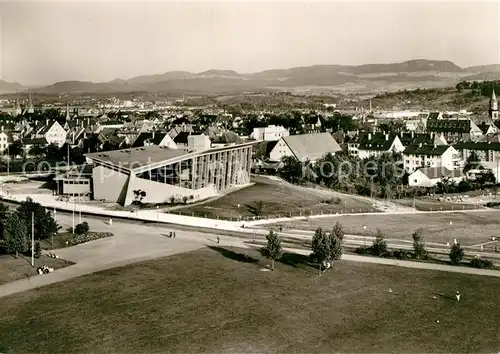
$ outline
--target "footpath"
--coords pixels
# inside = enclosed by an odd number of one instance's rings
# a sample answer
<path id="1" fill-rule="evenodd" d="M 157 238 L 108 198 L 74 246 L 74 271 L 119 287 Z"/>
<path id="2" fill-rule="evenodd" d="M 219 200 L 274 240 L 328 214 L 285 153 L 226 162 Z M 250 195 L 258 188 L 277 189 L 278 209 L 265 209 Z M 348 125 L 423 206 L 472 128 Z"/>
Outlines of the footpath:
<path id="1" fill-rule="evenodd" d="M 423 211 L 411 210 L 358 213 L 346 213 L 324 214 L 305 216 L 298 216 L 274 218 L 263 219 L 247 221 L 229 221 L 183 215 L 165 213 L 160 209 L 154 210 L 121 211 L 108 209 L 100 206 L 84 204 L 77 204 L 72 202 L 58 201 L 53 195 L 45 194 L 9 194 L 0 188 L 0 200 L 18 203 L 24 201 L 29 197 L 43 206 L 50 209 L 86 214 L 113 218 L 122 218 L 131 220 L 146 221 L 181 225 L 193 227 L 207 228 L 231 231 L 248 232 L 246 228 L 259 226 L 269 224 L 301 220 L 310 220 L 324 218 L 351 216 L 361 216 L 400 215 L 405 215 L 438 213 L 493 212 L 498 210 L 486 209 L 444 210 L 442 211 Z"/>
<path id="2" fill-rule="evenodd" d="M 161 235 L 164 229 L 141 226 L 149 229 L 150 238 L 141 237 L 141 241 L 136 237 L 129 237 L 128 241 L 117 237 L 113 237 L 107 240 L 100 240 L 64 249 L 51 251 L 70 261 L 74 260 L 80 262 L 45 275 L 38 275 L 2 285 L 0 285 L 0 298 L 6 296 L 52 284 L 108 269 L 194 250 L 207 246 L 250 248 L 261 247 L 241 238 L 229 236 L 219 237 L 220 243 L 216 242 L 217 234 L 184 233 L 176 239 L 169 239 Z M 396 260 L 348 254 L 343 254 L 342 260 L 420 269 L 451 272 L 485 276 L 500 277 L 500 271 L 453 266 L 420 262 Z M 283 251 L 304 255 L 310 255 L 310 250 L 285 247 Z M 144 235 L 143 231 L 134 226 L 134 230 L 130 230 L 131 235 L 139 232 Z M 151 242 L 151 249 L 145 250 L 140 246 Z M 106 249 L 104 245 L 96 244 L 100 242 L 109 244 L 110 249 Z M 132 252 L 121 252 L 122 249 L 135 250 Z M 116 250 L 113 254 L 108 250 Z M 134 244 L 129 243 L 132 239 Z"/>

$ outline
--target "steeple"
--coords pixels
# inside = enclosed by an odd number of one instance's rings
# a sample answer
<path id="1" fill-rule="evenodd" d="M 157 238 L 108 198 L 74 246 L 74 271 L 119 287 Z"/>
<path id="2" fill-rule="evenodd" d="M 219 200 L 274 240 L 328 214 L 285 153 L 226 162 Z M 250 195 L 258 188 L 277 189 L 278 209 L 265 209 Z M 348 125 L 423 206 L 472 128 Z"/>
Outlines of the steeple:
<path id="1" fill-rule="evenodd" d="M 30 114 L 34 113 L 34 109 L 32 101 L 31 90 L 29 90 L 28 105 L 27 109 L 27 113 L 31 113 Z"/>
<path id="2" fill-rule="evenodd" d="M 13 113 L 13 116 L 17 116 L 22 114 L 22 111 L 20 106 L 19 97 L 17 91 L 16 92 L 16 98 L 15 105 Z"/>
<path id="3" fill-rule="evenodd" d="M 495 92 L 495 87 L 493 83 L 492 85 L 492 94 L 489 103 L 489 114 L 492 119 L 495 120 L 499 119 L 498 104 L 498 103 Z"/>
<path id="4" fill-rule="evenodd" d="M 69 111 L 69 102 L 67 102 L 66 113 L 66 121 L 69 121 L 71 119 Z"/>

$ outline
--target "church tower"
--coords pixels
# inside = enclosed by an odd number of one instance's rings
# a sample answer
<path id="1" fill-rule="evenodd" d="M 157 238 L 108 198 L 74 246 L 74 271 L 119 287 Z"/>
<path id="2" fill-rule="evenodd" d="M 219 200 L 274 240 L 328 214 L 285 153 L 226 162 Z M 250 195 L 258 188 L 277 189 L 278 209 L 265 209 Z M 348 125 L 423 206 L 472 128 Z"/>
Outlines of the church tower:
<path id="1" fill-rule="evenodd" d="M 20 105 L 19 98 L 17 92 L 16 93 L 16 98 L 15 105 L 13 113 L 13 116 L 16 117 L 22 114 L 21 106 Z"/>
<path id="2" fill-rule="evenodd" d="M 489 113 L 490 117 L 494 120 L 498 120 L 499 119 L 498 104 L 498 103 L 495 92 L 495 88 L 493 84 L 492 85 L 492 94 L 489 103 Z"/>
<path id="3" fill-rule="evenodd" d="M 32 100 L 31 91 L 30 89 L 29 94 L 28 100 L 27 113 L 29 114 L 33 114 L 34 112 L 34 108 Z"/>
<path id="4" fill-rule="evenodd" d="M 65 119 L 66 121 L 70 121 L 71 117 L 70 118 L 69 107 L 69 103 L 67 103 L 66 111 L 66 115 Z"/>

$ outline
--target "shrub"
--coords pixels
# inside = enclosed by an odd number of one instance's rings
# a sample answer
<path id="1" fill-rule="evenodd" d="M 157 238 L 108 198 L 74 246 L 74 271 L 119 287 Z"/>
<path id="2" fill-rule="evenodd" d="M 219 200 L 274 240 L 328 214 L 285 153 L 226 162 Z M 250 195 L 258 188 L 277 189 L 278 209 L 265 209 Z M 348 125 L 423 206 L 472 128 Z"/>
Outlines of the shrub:
<path id="1" fill-rule="evenodd" d="M 413 238 L 413 244 L 414 254 L 415 258 L 419 259 L 423 259 L 427 258 L 427 252 L 426 247 L 424 241 L 423 230 L 424 229 L 420 228 L 414 232 L 412 236 Z"/>
<path id="2" fill-rule="evenodd" d="M 39 241 L 36 241 L 34 248 L 34 255 L 37 259 L 38 258 L 41 256 L 41 250 L 42 252 L 41 246 Z"/>
<path id="3" fill-rule="evenodd" d="M 477 268 L 488 269 L 492 268 L 492 262 L 489 260 L 485 260 L 479 257 L 476 257 L 470 261 L 470 266 Z"/>
<path id="4" fill-rule="evenodd" d="M 108 232 L 89 232 L 87 233 L 78 235 L 68 241 L 68 246 L 72 246 L 87 242 L 93 241 L 99 239 L 113 236 L 113 234 Z"/>
<path id="5" fill-rule="evenodd" d="M 397 249 L 399 250 L 395 250 L 392 252 L 392 256 L 395 258 L 404 260 L 409 259 L 410 259 L 411 254 L 407 250 L 401 249 Z"/>
<path id="6" fill-rule="evenodd" d="M 83 222 L 77 225 L 76 224 L 75 230 L 74 230 L 76 234 L 81 235 L 89 232 L 89 226 L 87 222 Z"/>
<path id="7" fill-rule="evenodd" d="M 358 254 L 364 255 L 368 255 L 371 254 L 371 249 L 370 247 L 366 247 L 363 246 L 356 248 L 354 252 Z"/>
<path id="8" fill-rule="evenodd" d="M 451 248 L 449 256 L 452 264 L 457 265 L 461 262 L 464 256 L 464 251 L 460 244 L 461 243 L 455 243 Z"/>
<path id="9" fill-rule="evenodd" d="M 387 244 L 384 238 L 384 236 L 380 229 L 377 230 L 376 238 L 371 248 L 373 254 L 380 257 L 385 255 L 386 253 L 387 255 Z"/>
<path id="10" fill-rule="evenodd" d="M 189 199 L 189 197 L 187 196 L 183 196 L 182 199 L 183 203 L 186 204 L 187 204 L 187 203 Z"/>

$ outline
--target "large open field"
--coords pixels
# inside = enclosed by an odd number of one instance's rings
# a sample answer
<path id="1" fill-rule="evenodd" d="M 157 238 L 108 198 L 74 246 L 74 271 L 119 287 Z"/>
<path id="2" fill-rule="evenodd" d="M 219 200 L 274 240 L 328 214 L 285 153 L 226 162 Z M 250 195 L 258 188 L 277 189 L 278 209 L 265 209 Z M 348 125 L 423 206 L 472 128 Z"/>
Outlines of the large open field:
<path id="1" fill-rule="evenodd" d="M 228 218 L 251 217 L 260 215 L 284 215 L 304 213 L 330 213 L 341 212 L 345 206 L 348 212 L 363 212 L 375 211 L 369 201 L 365 198 L 354 196 L 346 195 L 327 190 L 300 187 L 284 182 L 262 177 L 253 178 L 254 185 L 239 190 L 203 204 L 180 209 L 179 212 L 200 216 Z M 256 205 L 261 202 L 263 207 L 260 212 L 256 212 Z"/>
<path id="2" fill-rule="evenodd" d="M 137 353 L 166 352 L 188 353 L 343 352 L 496 352 L 500 349 L 500 326 L 498 314 L 500 279 L 442 272 L 426 271 L 343 261 L 322 276 L 298 256 L 288 255 L 283 263 L 277 263 L 275 272 L 260 271 L 265 263 L 255 250 L 211 248 L 98 273 L 4 298 L 0 307 L 0 351 L 10 353 L 32 352 L 41 353 Z M 452 296 L 459 288 L 463 298 L 458 303 Z M 243 257 L 241 253 L 249 254 L 250 258 Z"/>
<path id="3" fill-rule="evenodd" d="M 386 237 L 411 240 L 412 234 L 417 228 L 423 228 L 425 237 L 427 241 L 443 243 L 452 242 L 455 238 L 465 245 L 472 245 L 489 241 L 492 235 L 499 238 L 500 215 L 499 211 L 480 211 L 478 212 L 436 213 L 402 214 L 383 214 L 342 216 L 313 219 L 309 221 L 294 221 L 281 224 L 294 229 L 302 229 L 313 230 L 320 227 L 330 230 L 337 221 L 343 225 L 346 233 L 361 235 L 374 235 L 379 228 Z"/>

